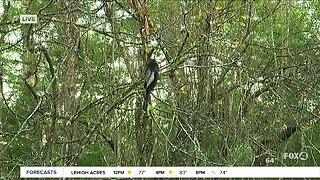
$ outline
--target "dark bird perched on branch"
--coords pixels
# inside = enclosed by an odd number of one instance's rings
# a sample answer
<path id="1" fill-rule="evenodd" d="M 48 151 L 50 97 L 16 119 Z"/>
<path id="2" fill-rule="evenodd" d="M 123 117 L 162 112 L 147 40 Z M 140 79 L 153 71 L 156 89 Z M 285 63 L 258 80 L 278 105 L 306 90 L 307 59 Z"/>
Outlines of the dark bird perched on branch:
<path id="1" fill-rule="evenodd" d="M 147 70 L 146 68 L 145 75 L 144 88 L 145 90 L 144 95 L 143 110 L 146 111 L 147 111 L 148 103 L 150 103 L 151 96 L 150 95 L 151 91 L 153 91 L 159 78 L 159 66 L 156 61 L 155 59 L 150 59 L 147 65 Z"/>

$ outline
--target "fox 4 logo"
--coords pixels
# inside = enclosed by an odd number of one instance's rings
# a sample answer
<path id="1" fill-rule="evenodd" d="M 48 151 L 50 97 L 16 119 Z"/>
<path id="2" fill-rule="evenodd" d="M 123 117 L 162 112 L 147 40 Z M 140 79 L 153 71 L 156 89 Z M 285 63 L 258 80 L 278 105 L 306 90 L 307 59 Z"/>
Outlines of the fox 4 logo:
<path id="1" fill-rule="evenodd" d="M 295 152 L 292 152 L 288 153 L 284 153 L 283 155 L 283 159 L 298 160 L 307 160 L 308 158 L 308 153 L 306 152 L 301 152 L 299 153 Z"/>

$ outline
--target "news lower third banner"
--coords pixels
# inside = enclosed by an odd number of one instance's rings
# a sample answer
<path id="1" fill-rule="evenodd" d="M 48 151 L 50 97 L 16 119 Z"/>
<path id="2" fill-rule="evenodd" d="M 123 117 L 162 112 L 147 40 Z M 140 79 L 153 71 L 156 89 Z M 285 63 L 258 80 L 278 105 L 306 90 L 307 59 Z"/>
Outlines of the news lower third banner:
<path id="1" fill-rule="evenodd" d="M 217 177 L 221 178 L 252 177 L 252 178 L 256 177 L 275 178 L 275 177 L 292 178 L 297 177 L 320 178 L 320 167 L 44 167 L 36 166 L 30 167 L 20 167 L 20 177 L 23 178 L 212 178 Z"/>

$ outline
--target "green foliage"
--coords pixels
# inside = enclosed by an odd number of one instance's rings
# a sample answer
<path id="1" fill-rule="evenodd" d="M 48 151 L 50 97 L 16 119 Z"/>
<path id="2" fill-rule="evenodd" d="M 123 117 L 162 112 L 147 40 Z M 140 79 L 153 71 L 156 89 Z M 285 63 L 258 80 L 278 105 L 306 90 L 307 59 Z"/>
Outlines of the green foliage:
<path id="1" fill-rule="evenodd" d="M 319 88 L 319 29 L 320 7 L 317 0 L 303 1 L 218 1 L 214 3 L 203 1 L 147 1 L 139 7 L 134 7 L 127 1 L 107 2 L 87 0 L 70 2 L 25 1 L 31 4 L 22 5 L 20 1 L 12 1 L 10 8 L 1 13 L 0 40 L 0 86 L 5 101 L 0 98 L 0 165 L 1 178 L 12 172 L 9 177 L 18 177 L 19 165 L 51 165 L 113 166 L 122 165 L 131 166 L 145 164 L 159 166 L 212 165 L 239 166 L 264 165 L 291 166 L 317 166 L 320 161 Z M 142 111 L 144 64 L 145 53 L 154 49 L 152 56 L 160 63 L 161 79 L 152 95 L 148 113 Z M 39 22 L 31 26 L 18 23 L 19 15 L 24 13 L 38 14 Z M 309 158 L 303 161 L 281 158 L 285 152 L 308 152 Z M 28 69 L 34 70 L 38 80 L 34 87 L 28 87 L 23 76 Z M 274 164 L 265 164 L 264 156 L 277 158 Z M 297 127 L 294 132 L 285 132 L 291 127 Z"/>

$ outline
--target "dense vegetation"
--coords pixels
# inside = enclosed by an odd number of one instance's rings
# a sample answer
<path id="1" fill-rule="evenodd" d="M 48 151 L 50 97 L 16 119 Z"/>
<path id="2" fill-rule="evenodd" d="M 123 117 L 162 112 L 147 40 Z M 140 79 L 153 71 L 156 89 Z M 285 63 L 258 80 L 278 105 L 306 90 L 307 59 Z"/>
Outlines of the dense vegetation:
<path id="1" fill-rule="evenodd" d="M 1 0 L 0 7 L 0 157 L 0 178 L 11 178 L 19 176 L 19 166 L 74 166 L 78 165 L 95 166 L 280 166 L 318 166 L 320 161 L 320 6 L 317 0 L 280 0 L 264 1 L 242 0 L 218 0 L 214 1 L 200 0 L 121 0 L 109 1 L 77 0 L 67 1 L 45 0 Z M 149 57 L 155 58 L 160 65 L 160 80 L 152 96 L 152 101 L 146 114 L 142 109 L 144 68 Z M 19 19 L 20 14 L 38 14 L 38 24 L 20 24 Z M 284 158 L 282 154 L 306 152 L 308 156 L 306 160 Z"/>

